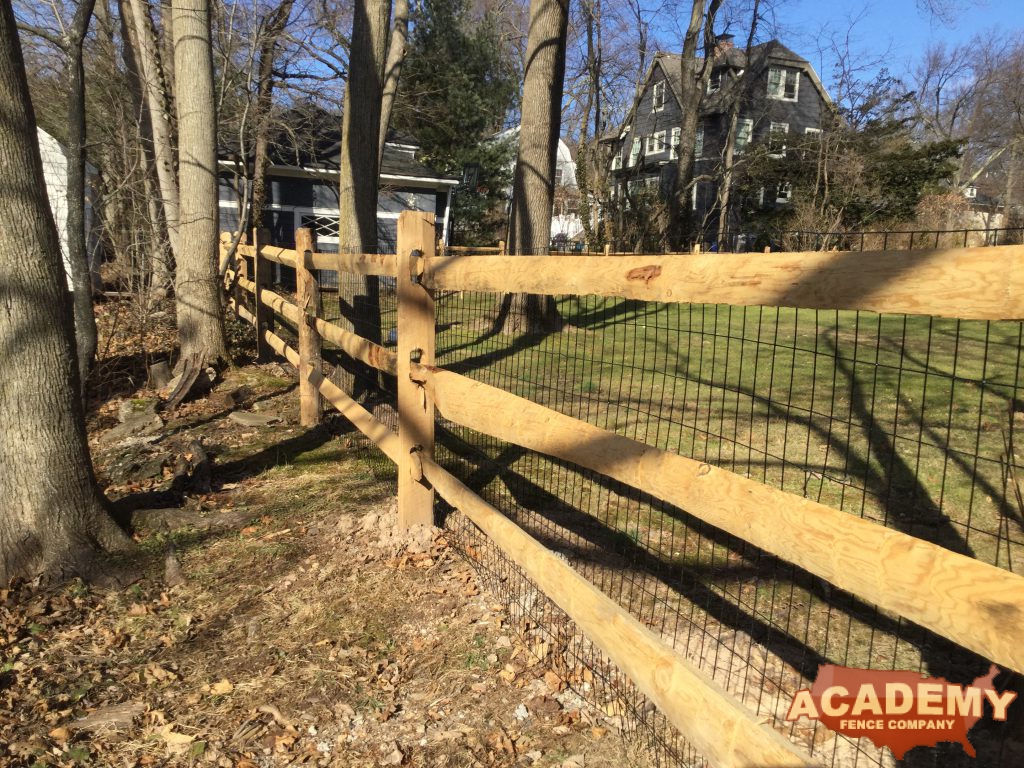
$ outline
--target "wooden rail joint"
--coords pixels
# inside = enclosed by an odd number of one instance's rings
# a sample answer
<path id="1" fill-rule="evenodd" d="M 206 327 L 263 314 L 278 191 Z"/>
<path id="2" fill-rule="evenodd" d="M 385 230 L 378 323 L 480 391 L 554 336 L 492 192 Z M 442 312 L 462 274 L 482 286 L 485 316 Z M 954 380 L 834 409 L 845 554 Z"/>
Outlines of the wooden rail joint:
<path id="1" fill-rule="evenodd" d="M 425 485 L 422 457 L 423 453 L 423 446 L 416 444 L 410 450 L 410 460 L 409 467 L 410 475 L 414 481 Z"/>

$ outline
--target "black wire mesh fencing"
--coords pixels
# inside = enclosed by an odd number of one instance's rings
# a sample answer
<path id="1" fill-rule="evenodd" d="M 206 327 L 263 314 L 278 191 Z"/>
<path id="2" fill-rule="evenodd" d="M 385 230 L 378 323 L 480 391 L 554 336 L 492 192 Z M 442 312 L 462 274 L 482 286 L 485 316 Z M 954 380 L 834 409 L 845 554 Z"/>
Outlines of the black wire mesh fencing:
<path id="1" fill-rule="evenodd" d="M 437 364 L 601 427 L 838 508 L 1015 572 L 1024 567 L 1019 448 L 1013 434 L 1023 426 L 1022 323 L 963 321 L 863 312 L 655 303 L 587 296 L 556 296 L 554 316 L 542 303 L 523 302 L 523 327 L 539 331 L 509 333 L 499 294 L 464 292 L 447 295 L 438 305 Z M 480 495 L 558 554 L 756 712 L 830 766 L 893 765 L 891 754 L 804 721 L 788 725 L 783 719 L 796 691 L 809 686 L 822 662 L 876 669 L 918 670 L 964 684 L 987 672 L 988 662 L 924 630 L 837 590 L 807 573 L 662 502 L 595 473 L 442 421 L 436 444 L 437 459 Z M 447 510 L 447 527 L 521 623 L 547 638 L 545 651 L 560 673 L 611 712 L 620 712 L 659 765 L 702 765 L 694 751 L 523 576 L 459 514 Z M 979 763 L 955 745 L 910 753 L 903 763 L 916 766 L 999 765 L 1006 730 L 992 723 L 973 732 Z"/>
<path id="2" fill-rule="evenodd" d="M 699 236 L 699 244 L 702 251 L 742 253 L 763 251 L 767 248 L 773 251 L 889 251 L 981 247 L 1024 243 L 1024 228 L 991 227 L 936 230 L 877 230 L 829 232 L 825 231 L 799 230 L 773 232 L 729 231 L 720 237 L 718 231 L 706 231 Z M 552 242 L 551 251 L 557 253 L 587 253 L 585 243 L 574 241 Z M 632 250 L 629 243 L 618 243 L 613 250 Z"/>
<path id="3" fill-rule="evenodd" d="M 531 301 L 495 293 L 449 291 L 436 295 L 436 364 L 611 431 L 828 505 L 1016 573 L 1024 567 L 1024 435 L 1024 324 L 851 311 L 665 303 L 571 295 Z M 806 721 L 784 722 L 795 691 L 808 687 L 824 662 L 882 670 L 913 670 L 965 684 L 988 671 L 988 662 L 949 641 L 843 591 L 658 499 L 594 472 L 438 419 L 435 451 L 437 461 L 591 581 L 742 702 L 829 767 L 896 765 L 891 753 Z M 569 685 L 617 719 L 654 765 L 701 766 L 705 761 L 558 608 L 464 516 L 438 500 L 437 512 L 455 545 L 472 561 L 536 654 Z M 397 341 L 394 279 L 341 274 L 322 291 L 322 316 L 391 349 Z M 1012 724 L 984 720 L 970 732 L 979 757 L 969 759 L 958 744 L 910 751 L 902 762 L 909 766 L 1014 766 Z M 389 427 L 398 429 L 394 378 L 353 362 L 326 343 L 324 353 L 335 381 Z M 372 464 L 379 475 L 394 479 L 394 465 L 368 443 Z M 284 267 L 275 290 L 289 291 Z M 1012 672 L 997 677 L 997 686 L 1010 685 Z"/>

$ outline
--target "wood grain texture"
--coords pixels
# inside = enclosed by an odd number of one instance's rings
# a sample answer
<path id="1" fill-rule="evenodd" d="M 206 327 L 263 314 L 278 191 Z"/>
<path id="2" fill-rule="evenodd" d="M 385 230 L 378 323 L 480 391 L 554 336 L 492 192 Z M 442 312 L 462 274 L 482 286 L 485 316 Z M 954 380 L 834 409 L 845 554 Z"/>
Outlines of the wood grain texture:
<path id="1" fill-rule="evenodd" d="M 776 732 L 759 725 L 752 714 L 708 676 L 672 650 L 661 639 L 561 559 L 481 499 L 431 459 L 424 457 L 422 461 L 424 475 L 446 501 L 460 510 L 526 574 L 620 668 L 714 767 L 733 768 L 808 766 L 816 764 Z"/>
<path id="2" fill-rule="evenodd" d="M 340 271 L 362 275 L 395 276 L 397 269 L 397 256 L 393 254 L 341 254 L 312 252 L 309 263 L 312 270 Z M 267 245 L 260 245 L 260 254 L 262 259 L 295 268 L 297 250 Z M 254 246 L 239 246 L 238 253 L 245 256 L 255 256 Z"/>
<path id="3" fill-rule="evenodd" d="M 337 346 L 353 358 L 361 361 L 374 368 L 393 375 L 397 375 L 397 356 L 394 352 L 360 336 L 321 319 L 317 319 L 316 327 L 321 336 Z"/>
<path id="4" fill-rule="evenodd" d="M 432 366 L 435 352 L 435 310 L 433 295 L 418 282 L 417 267 L 422 258 L 435 255 L 435 214 L 404 211 L 399 216 L 397 232 L 398 274 L 396 280 L 397 302 L 397 393 L 401 455 L 398 467 L 398 525 L 403 530 L 415 525 L 433 525 L 434 491 L 422 481 L 419 456 L 434 456 L 434 405 L 411 375 L 412 360 Z"/>
<path id="5" fill-rule="evenodd" d="M 310 427 L 318 425 L 321 421 L 322 407 L 319 390 L 309 378 L 314 371 L 322 371 L 321 338 L 316 328 L 316 320 L 320 310 L 319 289 L 314 275 L 308 267 L 313 247 L 312 229 L 302 228 L 295 232 L 297 257 L 296 262 L 296 302 L 298 306 L 300 321 L 297 325 L 298 344 L 300 357 L 299 376 L 300 426 Z"/>
<path id="6" fill-rule="evenodd" d="M 1024 319 L 1024 245 L 891 252 L 822 252 L 755 254 L 713 254 L 670 256 L 449 256 L 425 260 L 424 284 L 436 290 L 458 290 L 615 296 L 652 301 L 778 306 L 824 309 L 853 309 L 986 320 Z"/>
<path id="7" fill-rule="evenodd" d="M 397 376 L 397 356 L 395 352 L 320 318 L 315 318 L 315 327 L 319 334 L 325 339 L 336 345 L 350 356 L 386 373 Z M 296 322 L 299 316 L 298 308 L 274 292 L 266 290 L 262 292 L 265 303 L 287 319 Z M 236 282 L 238 287 L 251 293 L 255 292 L 255 283 L 239 276 Z"/>
<path id="8" fill-rule="evenodd" d="M 228 308 L 235 312 L 236 315 L 245 321 L 255 326 L 256 321 L 255 317 L 250 310 L 233 297 L 228 300 Z"/>
<path id="9" fill-rule="evenodd" d="M 255 300 L 253 310 L 256 318 L 257 338 L 257 359 L 261 362 L 266 362 L 270 360 L 270 350 L 262 332 L 273 330 L 273 313 L 266 310 L 265 294 L 269 293 L 269 287 L 272 283 L 272 269 L 264 254 L 265 249 L 263 244 L 269 239 L 270 235 L 266 229 L 253 229 L 253 246 L 254 250 L 253 265 L 253 277 Z"/>
<path id="10" fill-rule="evenodd" d="M 873 604 L 901 615 L 1006 668 L 1024 670 L 1024 577 L 1020 576 L 872 522 L 694 460 L 660 450 L 556 412 L 525 399 L 447 371 L 419 366 L 413 374 L 424 379 L 437 408 L 446 418 L 491 436 L 592 469 L 672 504 Z"/>

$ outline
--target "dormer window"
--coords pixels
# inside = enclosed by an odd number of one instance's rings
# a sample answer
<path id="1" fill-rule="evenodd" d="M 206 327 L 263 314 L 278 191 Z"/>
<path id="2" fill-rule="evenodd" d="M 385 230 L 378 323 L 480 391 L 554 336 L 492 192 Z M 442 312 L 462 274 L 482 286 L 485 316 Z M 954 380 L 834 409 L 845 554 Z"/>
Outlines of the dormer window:
<path id="1" fill-rule="evenodd" d="M 794 102 L 798 100 L 799 81 L 800 75 L 799 70 L 776 67 L 770 67 L 768 73 L 768 85 L 767 94 L 769 98 Z"/>
<path id="2" fill-rule="evenodd" d="M 652 112 L 659 112 L 663 110 L 665 105 L 665 81 L 662 80 L 654 84 L 652 91 Z"/>
<path id="3" fill-rule="evenodd" d="M 720 68 L 711 72 L 707 86 L 707 93 L 710 94 L 717 92 L 721 88 L 723 69 Z"/>

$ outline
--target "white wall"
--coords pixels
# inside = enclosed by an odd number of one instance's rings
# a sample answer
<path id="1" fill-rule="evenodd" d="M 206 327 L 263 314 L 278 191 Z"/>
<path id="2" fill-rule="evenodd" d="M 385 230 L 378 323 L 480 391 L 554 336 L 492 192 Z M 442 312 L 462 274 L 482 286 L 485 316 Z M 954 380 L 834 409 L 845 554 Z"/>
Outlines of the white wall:
<path id="1" fill-rule="evenodd" d="M 69 289 L 73 290 L 68 252 L 68 240 L 66 227 L 67 207 L 67 161 L 65 151 L 61 144 L 41 128 L 36 128 L 43 168 L 47 196 L 59 236 L 59 241 L 65 267 Z M 86 190 L 85 225 L 90 251 L 95 252 L 94 244 L 89 236 L 92 228 L 91 182 L 96 170 L 87 164 L 86 169 Z M 94 274 L 98 265 L 93 264 Z"/>

